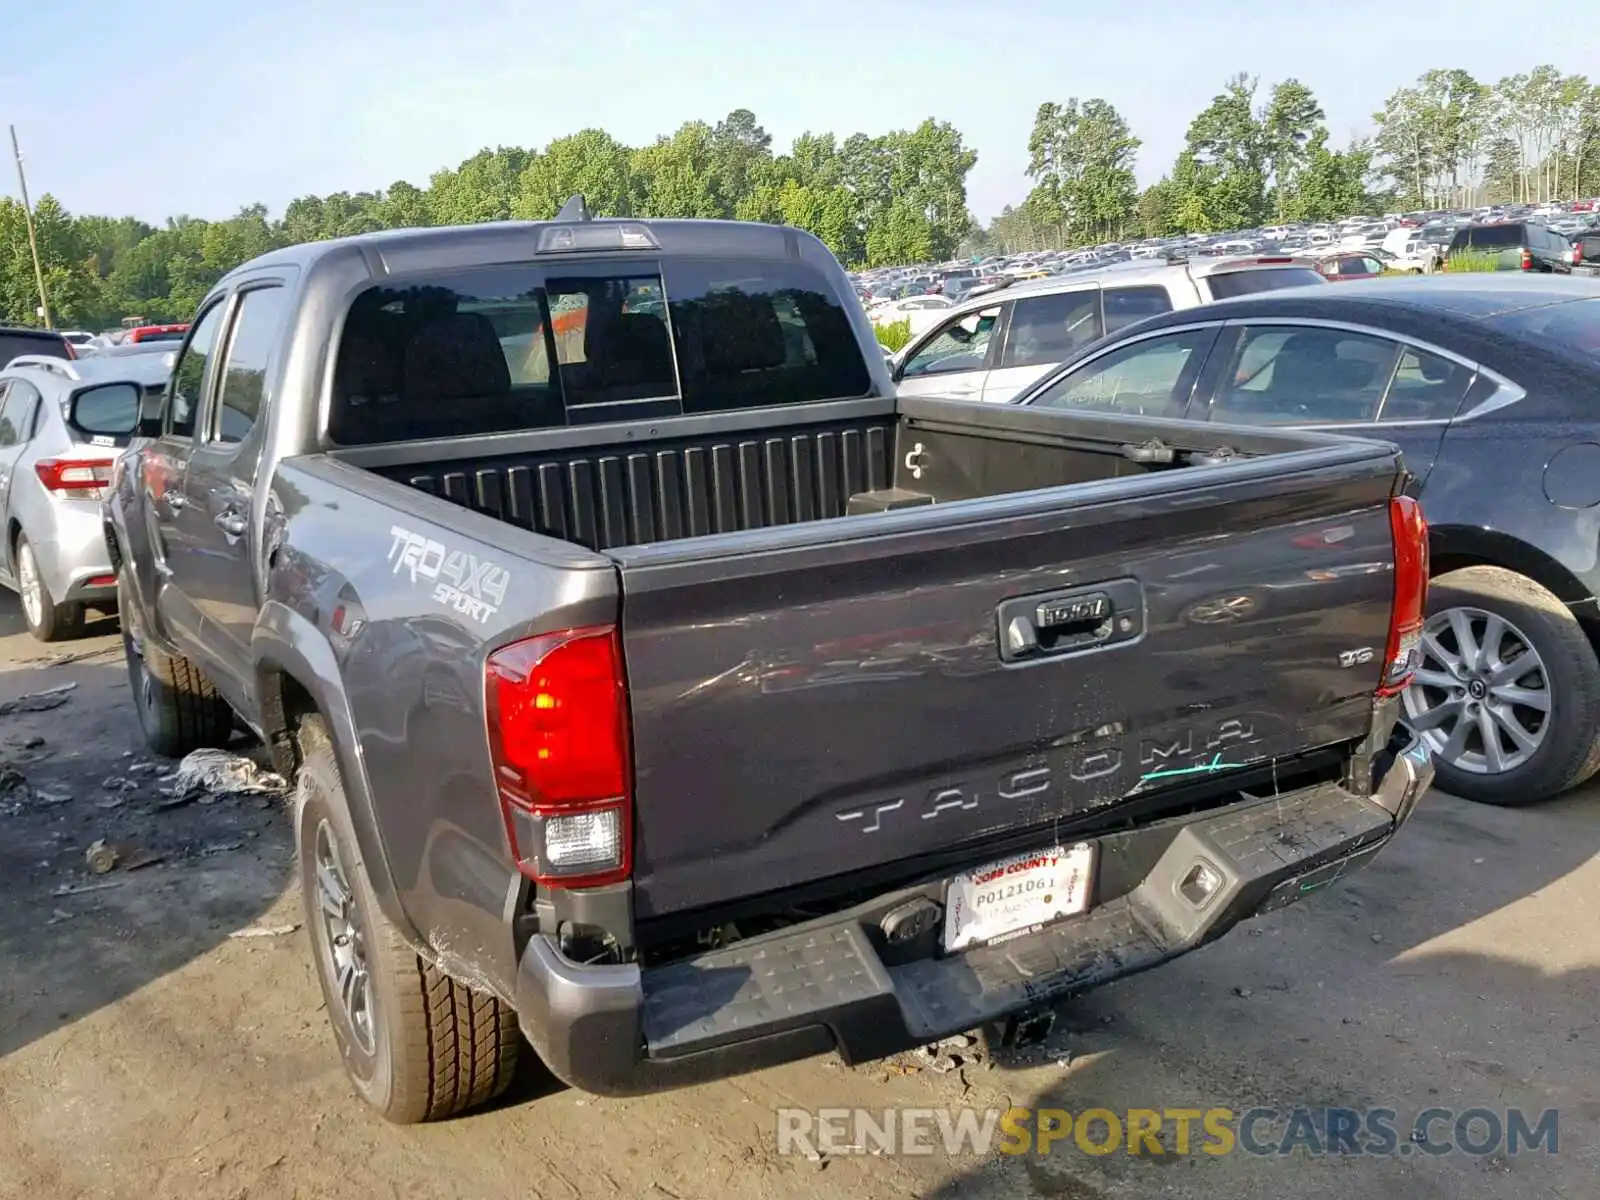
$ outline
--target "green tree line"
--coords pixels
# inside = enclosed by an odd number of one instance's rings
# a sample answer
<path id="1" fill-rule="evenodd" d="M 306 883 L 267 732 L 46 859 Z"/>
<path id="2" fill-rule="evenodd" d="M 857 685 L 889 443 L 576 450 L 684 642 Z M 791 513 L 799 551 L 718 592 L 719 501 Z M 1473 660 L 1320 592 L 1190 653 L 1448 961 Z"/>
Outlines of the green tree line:
<path id="1" fill-rule="evenodd" d="M 1012 251 L 1096 244 L 1119 238 L 1219 232 L 1297 221 L 1317 221 L 1367 213 L 1579 198 L 1600 193 L 1600 86 L 1547 65 L 1486 85 L 1462 69 L 1434 69 L 1394 92 L 1372 118 L 1376 133 L 1334 148 L 1322 107 L 1309 87 L 1292 77 L 1263 89 L 1258 78 L 1236 74 L 1191 122 L 1177 160 L 1159 181 L 1139 191 L 1132 167 L 1141 144 L 1115 107 L 1101 98 L 1040 105 L 1029 141 L 1031 192 L 964 243 L 964 249 Z"/>
<path id="2" fill-rule="evenodd" d="M 651 217 L 716 217 L 777 222 L 812 230 L 847 264 L 872 266 L 944 260 L 958 253 L 1079 246 L 1125 238 L 1211 232 L 1385 210 L 1563 198 L 1600 193 L 1600 86 L 1543 65 L 1488 85 L 1459 70 L 1431 70 L 1390 96 L 1373 118 L 1376 134 L 1335 148 L 1321 106 L 1309 88 L 1291 77 L 1264 88 L 1253 76 L 1235 75 L 1189 125 L 1182 152 L 1158 182 L 1140 190 L 1133 170 L 1141 142 L 1112 103 L 1102 98 L 1042 103 L 1027 141 L 1031 192 L 982 229 L 970 218 L 966 184 L 978 155 L 951 124 L 930 118 L 915 128 L 875 136 L 805 133 L 780 153 L 753 113 L 740 108 L 715 124 L 695 120 L 645 146 L 629 147 L 600 129 L 585 129 L 539 148 L 489 148 L 432 176 L 425 188 L 400 180 L 384 190 L 300 197 L 276 220 L 258 203 L 220 221 L 174 216 L 158 227 L 130 217 L 74 216 L 47 193 L 35 205 L 36 234 L 54 321 L 60 327 L 106 328 L 134 315 L 152 320 L 184 320 L 223 272 L 273 247 L 387 228 L 552 217 L 571 194 L 582 191 L 597 214 Z M 38 299 L 22 207 L 0 198 L 0 322 L 32 323 Z"/>
<path id="3" fill-rule="evenodd" d="M 389 228 L 553 217 L 572 193 L 584 193 L 593 212 L 613 216 L 730 218 L 788 224 L 816 232 L 845 263 L 886 264 L 947 259 L 974 226 L 967 207 L 966 178 L 978 157 L 952 125 L 930 118 L 915 128 L 874 136 L 805 133 L 780 154 L 752 112 L 740 109 L 716 124 L 692 121 L 645 147 L 629 147 L 597 128 L 556 139 L 541 150 L 512 147 L 486 148 L 453 168 L 435 172 L 425 189 L 401 180 L 384 190 L 297 198 L 273 221 L 260 203 L 218 222 L 180 215 L 158 228 L 137 219 L 71 215 L 48 193 L 35 206 L 36 233 L 54 323 L 61 328 L 105 329 L 132 315 L 155 320 L 187 320 L 210 287 L 229 269 L 275 247 Z M 23 211 L 15 200 L 0 199 L 0 323 L 34 323 L 38 300 Z"/>

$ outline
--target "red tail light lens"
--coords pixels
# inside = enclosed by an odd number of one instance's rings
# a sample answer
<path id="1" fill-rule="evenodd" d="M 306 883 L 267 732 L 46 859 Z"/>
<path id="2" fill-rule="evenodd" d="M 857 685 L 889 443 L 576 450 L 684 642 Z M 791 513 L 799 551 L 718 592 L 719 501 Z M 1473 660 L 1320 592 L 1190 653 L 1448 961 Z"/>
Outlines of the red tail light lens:
<path id="1" fill-rule="evenodd" d="M 103 499 L 112 482 L 113 463 L 106 460 L 41 459 L 35 463 L 35 472 L 46 489 L 54 493 L 67 493 L 83 499 Z"/>
<path id="2" fill-rule="evenodd" d="M 1395 587 L 1384 669 L 1378 692 L 1383 697 L 1398 695 L 1409 685 L 1419 663 L 1429 568 L 1428 531 L 1420 504 L 1412 497 L 1402 496 L 1390 500 L 1390 516 L 1395 562 Z"/>
<path id="3" fill-rule="evenodd" d="M 1521 254 L 1520 269 L 1524 271 L 1531 271 L 1533 267 L 1533 260 L 1530 248 L 1523 248 Z"/>
<path id="4" fill-rule="evenodd" d="M 590 886 L 622 880 L 631 873 L 632 819 L 631 770 L 626 691 L 619 634 L 610 626 L 567 630 L 520 641 L 491 654 L 486 665 L 486 716 L 497 791 L 513 856 L 523 875 L 550 886 Z"/>

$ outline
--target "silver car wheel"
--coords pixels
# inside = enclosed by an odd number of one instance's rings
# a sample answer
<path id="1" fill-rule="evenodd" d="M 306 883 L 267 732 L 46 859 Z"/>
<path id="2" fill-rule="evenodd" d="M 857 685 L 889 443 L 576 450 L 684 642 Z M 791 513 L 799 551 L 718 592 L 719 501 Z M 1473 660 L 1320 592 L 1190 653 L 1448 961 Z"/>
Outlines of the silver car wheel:
<path id="1" fill-rule="evenodd" d="M 22 604 L 29 624 L 36 627 L 43 623 L 44 609 L 44 599 L 35 559 L 31 547 L 24 538 L 18 543 L 18 583 Z"/>
<path id="2" fill-rule="evenodd" d="M 343 864 L 338 841 L 330 823 L 322 819 L 315 833 L 315 861 L 318 905 L 321 917 L 326 970 L 330 971 L 351 1035 L 364 1055 L 373 1056 L 376 1052 L 374 1009 L 375 996 L 367 962 L 364 931 L 356 901 Z"/>
<path id="3" fill-rule="evenodd" d="M 1553 701 L 1548 670 L 1527 635 L 1504 617 L 1479 608 L 1460 607 L 1441 610 L 1426 620 L 1422 636 L 1422 662 L 1403 698 L 1407 720 L 1437 758 L 1464 772 L 1486 775 L 1503 773 L 1524 765 L 1542 745 L 1551 720 Z"/>

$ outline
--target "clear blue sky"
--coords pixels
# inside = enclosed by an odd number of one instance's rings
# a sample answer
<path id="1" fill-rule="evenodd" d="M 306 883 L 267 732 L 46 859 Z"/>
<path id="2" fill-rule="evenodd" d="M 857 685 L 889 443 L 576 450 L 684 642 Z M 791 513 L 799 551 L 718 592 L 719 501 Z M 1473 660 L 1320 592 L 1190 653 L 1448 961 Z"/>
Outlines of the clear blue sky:
<path id="1" fill-rule="evenodd" d="M 33 194 L 51 191 L 75 212 L 223 217 L 258 199 L 277 213 L 298 194 L 379 188 L 403 178 L 425 187 L 429 175 L 489 144 L 539 145 L 589 125 L 639 145 L 693 117 L 715 121 L 735 107 L 752 108 L 781 149 L 803 130 L 878 133 L 934 116 L 954 122 L 980 156 L 969 182 L 970 207 L 983 220 L 1026 193 L 1026 142 L 1034 111 L 1042 101 L 1101 96 L 1119 107 L 1141 139 L 1140 181 L 1150 183 L 1171 165 L 1191 117 L 1240 69 L 1270 82 L 1293 74 L 1323 101 L 1336 142 L 1370 127 L 1370 115 L 1389 93 L 1431 66 L 1464 67 L 1488 82 L 1549 60 L 1561 70 L 1600 76 L 1600 5 L 1521 8 L 1495 0 L 1352 0 L 1336 5 L 1205 0 L 811 0 L 807 3 L 713 0 L 644 3 L 542 0 L 265 0 L 183 0 L 150 6 L 97 0 L 6 1 L 0 120 L 18 125 Z M 10 162 L 0 171 L 5 193 L 16 193 Z"/>

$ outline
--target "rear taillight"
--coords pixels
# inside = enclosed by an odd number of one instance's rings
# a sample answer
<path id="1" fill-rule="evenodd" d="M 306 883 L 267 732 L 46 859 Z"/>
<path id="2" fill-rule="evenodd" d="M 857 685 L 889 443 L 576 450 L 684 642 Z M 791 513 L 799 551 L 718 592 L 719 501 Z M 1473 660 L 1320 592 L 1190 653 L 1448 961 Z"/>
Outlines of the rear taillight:
<path id="1" fill-rule="evenodd" d="M 1420 505 L 1413 497 L 1401 496 L 1390 500 L 1390 517 L 1395 564 L 1395 587 L 1383 674 L 1377 694 L 1384 697 L 1397 695 L 1408 686 L 1419 664 L 1429 568 L 1428 529 Z"/>
<path id="2" fill-rule="evenodd" d="M 113 462 L 104 460 L 42 459 L 35 463 L 36 474 L 45 488 L 51 492 L 86 499 L 104 499 L 112 482 Z"/>
<path id="3" fill-rule="evenodd" d="M 610 626 L 567 630 L 520 641 L 491 654 L 486 665 L 486 711 L 491 759 L 510 848 L 520 872 L 542 884 L 561 887 L 588 886 L 620 881 L 632 872 L 632 819 L 631 770 L 626 692 L 618 632 Z"/>
<path id="4" fill-rule="evenodd" d="M 1521 252 L 1520 267 L 1521 271 L 1531 271 L 1533 268 L 1533 257 L 1530 249 L 1524 247 Z"/>

